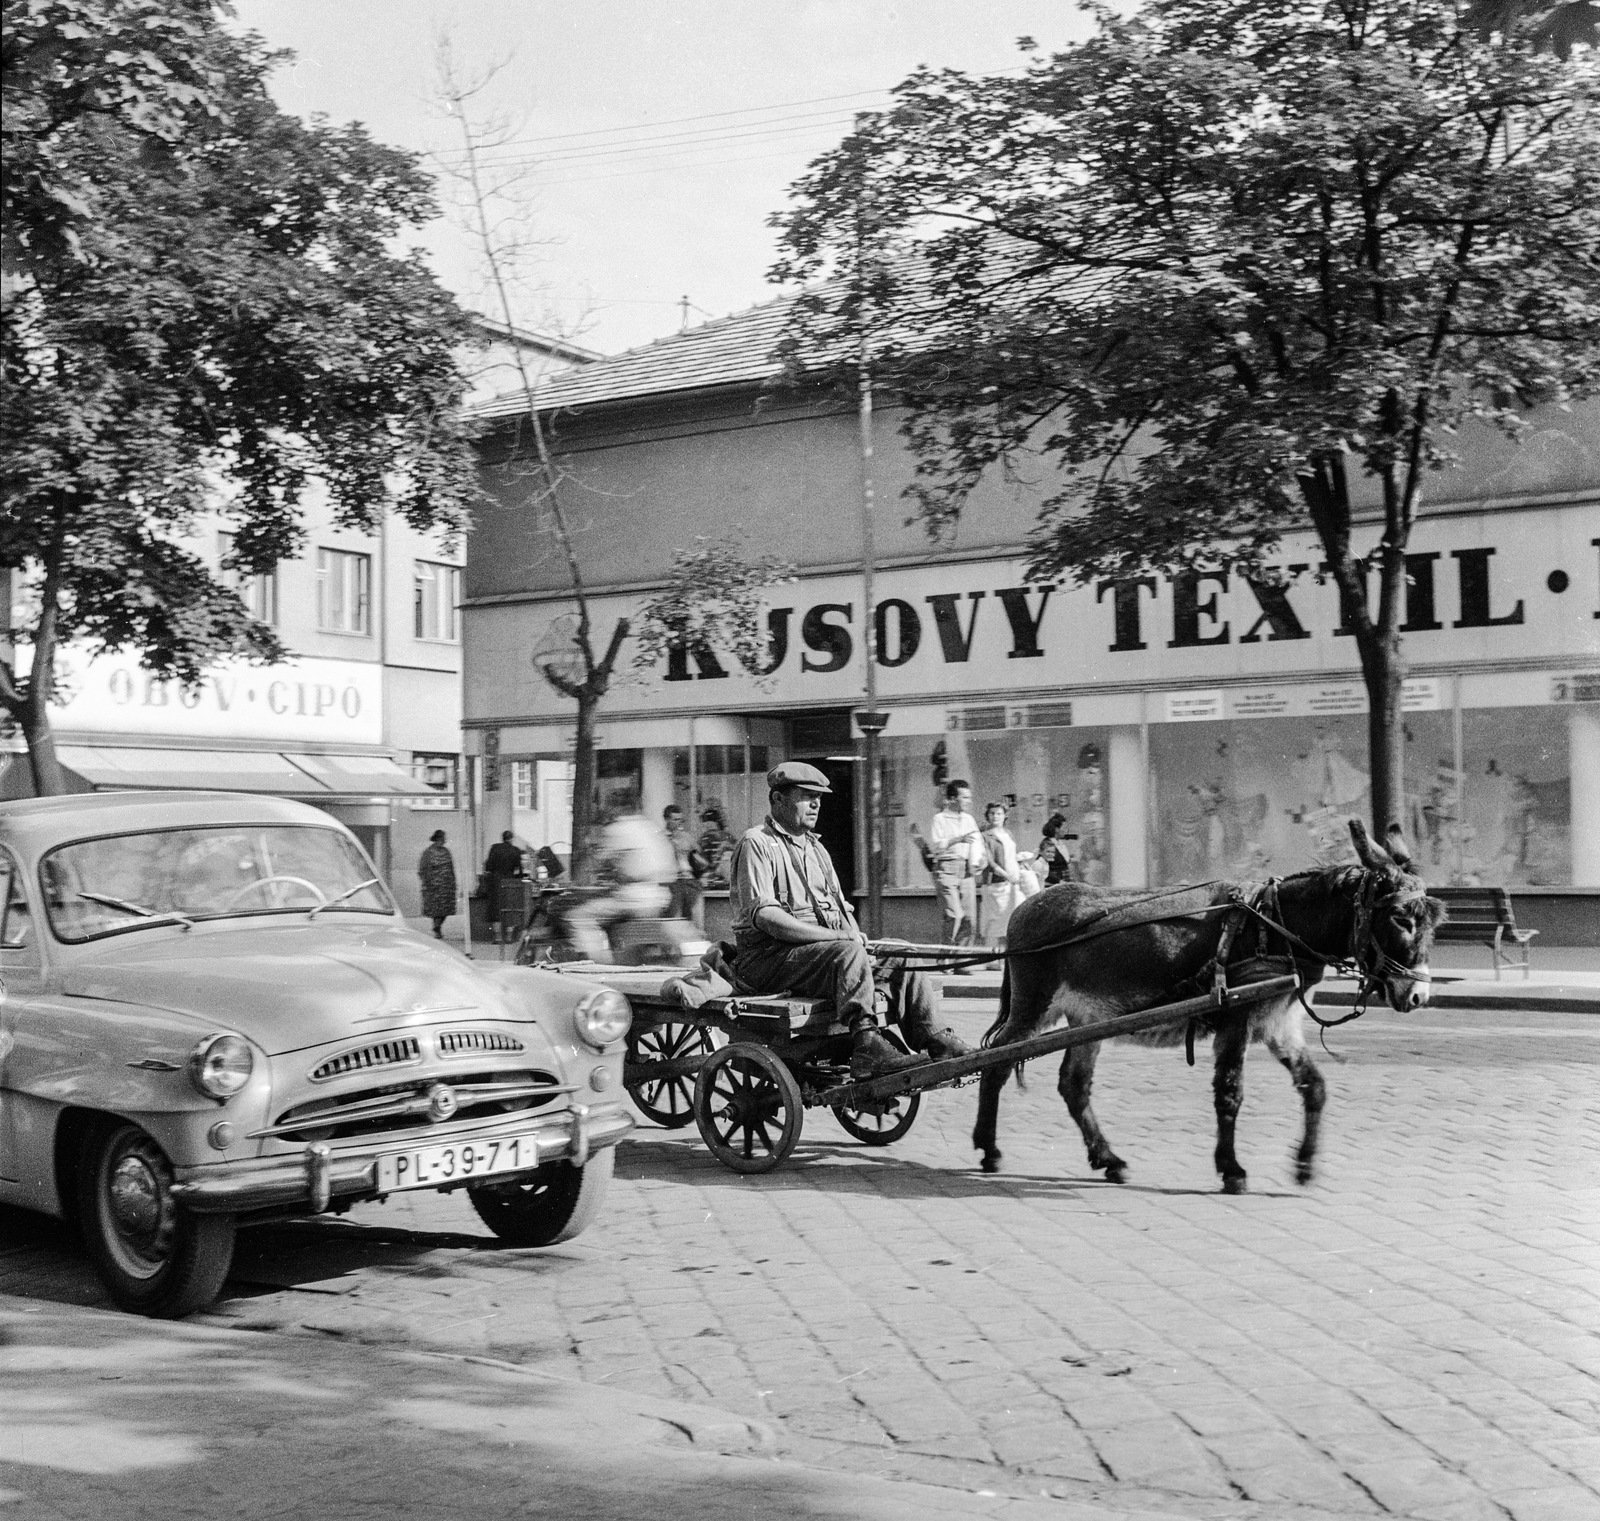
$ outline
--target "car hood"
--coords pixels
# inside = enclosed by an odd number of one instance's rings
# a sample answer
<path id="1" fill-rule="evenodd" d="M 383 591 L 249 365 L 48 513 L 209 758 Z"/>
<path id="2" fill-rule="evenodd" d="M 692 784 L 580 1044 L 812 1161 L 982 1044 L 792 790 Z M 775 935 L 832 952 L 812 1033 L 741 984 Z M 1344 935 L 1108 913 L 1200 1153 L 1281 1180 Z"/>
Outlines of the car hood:
<path id="1" fill-rule="evenodd" d="M 243 1034 L 273 1055 L 448 1014 L 526 1020 L 531 1013 L 454 951 L 400 925 L 360 926 L 312 923 L 162 934 L 160 943 L 114 945 L 64 977 L 63 991 L 72 996 L 138 1004 L 196 1017 Z"/>

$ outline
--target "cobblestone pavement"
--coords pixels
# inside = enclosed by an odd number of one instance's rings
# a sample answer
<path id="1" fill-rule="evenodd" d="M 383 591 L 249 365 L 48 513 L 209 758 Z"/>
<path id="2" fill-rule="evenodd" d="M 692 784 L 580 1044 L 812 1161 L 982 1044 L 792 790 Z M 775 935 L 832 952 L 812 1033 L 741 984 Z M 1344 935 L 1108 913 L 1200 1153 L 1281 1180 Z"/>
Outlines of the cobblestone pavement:
<path id="1" fill-rule="evenodd" d="M 464 1199 L 424 1194 L 357 1209 L 346 1221 L 266 1227 L 242 1236 L 236 1291 L 210 1318 L 214 1323 L 453 1347 L 651 1394 L 702 1400 L 771 1423 L 781 1452 L 816 1466 L 913 1478 L 979 1493 L 1041 1495 L 1194 1518 L 1416 1517 L 1428 1521 L 1582 1521 L 1600 1517 L 1600 1029 L 1592 1015 L 1435 1013 L 1377 1016 L 1329 1037 L 1346 1062 L 1321 1061 L 1330 1089 L 1320 1179 L 1306 1191 L 1288 1181 L 1298 1102 L 1283 1072 L 1258 1049 L 1248 1062 L 1239 1147 L 1253 1191 L 1241 1198 L 1215 1192 L 1209 1072 L 1173 1053 L 1117 1045 L 1103 1053 L 1095 1099 L 1103 1127 L 1132 1168 L 1123 1188 L 1094 1179 L 1044 1061 L 1001 1107 L 1005 1172 L 986 1178 L 972 1168 L 973 1090 L 930 1095 L 910 1136 L 887 1151 L 862 1148 L 817 1111 L 787 1168 L 752 1180 L 724 1171 L 689 1131 L 642 1130 L 623 1149 L 606 1214 L 581 1240 L 548 1253 L 493 1250 Z M 0 1288 L 98 1302 L 86 1268 L 45 1232 L 0 1257 Z M 988 1009 L 953 1009 L 966 1034 L 982 1029 Z"/>

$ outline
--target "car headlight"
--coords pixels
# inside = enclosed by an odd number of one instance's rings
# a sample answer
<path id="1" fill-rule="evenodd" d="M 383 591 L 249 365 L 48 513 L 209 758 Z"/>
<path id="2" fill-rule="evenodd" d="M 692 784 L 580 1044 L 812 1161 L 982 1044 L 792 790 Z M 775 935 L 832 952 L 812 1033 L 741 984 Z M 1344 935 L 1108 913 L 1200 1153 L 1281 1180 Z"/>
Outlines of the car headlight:
<path id="1" fill-rule="evenodd" d="M 575 1008 L 573 1017 L 578 1034 L 585 1042 L 599 1049 L 619 1040 L 626 1034 L 631 1024 L 631 1009 L 625 997 L 611 988 L 600 988 L 586 995 Z"/>
<path id="2" fill-rule="evenodd" d="M 191 1082 L 202 1094 L 215 1099 L 226 1099 L 240 1092 L 249 1081 L 253 1068 L 253 1053 L 248 1042 L 235 1034 L 218 1034 L 206 1038 L 195 1049 L 189 1058 L 188 1071 Z"/>

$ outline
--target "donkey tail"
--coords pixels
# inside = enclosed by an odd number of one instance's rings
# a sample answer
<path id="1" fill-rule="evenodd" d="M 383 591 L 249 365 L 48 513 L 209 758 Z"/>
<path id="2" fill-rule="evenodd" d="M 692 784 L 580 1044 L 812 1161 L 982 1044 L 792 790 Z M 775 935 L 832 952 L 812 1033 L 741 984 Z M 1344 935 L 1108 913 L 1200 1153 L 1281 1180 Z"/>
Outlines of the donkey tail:
<path id="1" fill-rule="evenodd" d="M 1008 1024 L 1011 1004 L 1009 962 L 1003 963 L 998 1013 L 994 1021 L 983 1034 L 980 1041 L 980 1047 L 989 1049 L 995 1042 L 995 1037 Z"/>

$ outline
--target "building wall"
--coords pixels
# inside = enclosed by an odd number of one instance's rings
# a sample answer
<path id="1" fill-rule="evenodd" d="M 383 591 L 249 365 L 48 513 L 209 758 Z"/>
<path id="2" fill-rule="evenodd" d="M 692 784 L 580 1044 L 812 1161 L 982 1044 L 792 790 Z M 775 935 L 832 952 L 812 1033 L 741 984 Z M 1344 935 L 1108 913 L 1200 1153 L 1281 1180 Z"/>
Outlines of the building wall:
<path id="1" fill-rule="evenodd" d="M 884 741 L 887 869 L 890 893 L 925 898 L 930 888 L 908 831 L 934 809 L 942 777 L 968 777 L 982 802 L 1006 800 L 1019 843 L 1031 849 L 1048 814 L 1064 812 L 1086 878 L 1129 887 L 1209 875 L 1267 875 L 1345 856 L 1344 818 L 1367 812 L 1365 699 L 1355 652 L 1311 534 L 1289 536 L 1280 559 L 1294 577 L 1281 602 L 1236 578 L 1157 579 L 1148 588 L 1030 587 L 1021 548 L 1044 486 L 996 483 L 976 493 L 957 535 L 939 546 L 903 523 L 909 464 L 888 420 L 878 433 L 880 702 L 892 715 Z M 1462 435 L 1459 464 L 1430 483 L 1433 505 L 1415 531 L 1407 655 L 1408 824 L 1433 880 L 1492 881 L 1547 891 L 1600 884 L 1600 740 L 1592 674 L 1600 670 L 1600 404 L 1535 416 L 1521 448 L 1480 430 Z M 760 680 L 727 661 L 693 659 L 629 675 L 601 708 L 601 753 L 637 756 L 639 783 L 673 774 L 681 802 L 740 800 L 743 777 L 729 787 L 727 748 L 766 723 L 769 760 L 838 750 L 805 716 L 844 722 L 862 701 L 864 675 L 859 563 L 859 469 L 853 418 L 779 406 L 753 411 L 749 402 L 646 407 L 562 424 L 585 532 L 580 548 L 601 636 L 666 573 L 672 549 L 739 522 L 754 546 L 792 559 L 801 578 L 769 599 L 773 632 L 786 640 L 782 659 Z M 549 551 L 505 500 L 482 514 L 469 546 L 464 691 L 469 751 L 493 734 L 502 760 L 570 753 L 571 705 L 549 690 L 527 658 L 551 619 L 569 611 Z M 490 455 L 489 489 L 505 490 L 505 472 Z"/>

